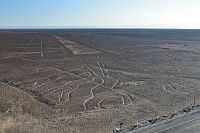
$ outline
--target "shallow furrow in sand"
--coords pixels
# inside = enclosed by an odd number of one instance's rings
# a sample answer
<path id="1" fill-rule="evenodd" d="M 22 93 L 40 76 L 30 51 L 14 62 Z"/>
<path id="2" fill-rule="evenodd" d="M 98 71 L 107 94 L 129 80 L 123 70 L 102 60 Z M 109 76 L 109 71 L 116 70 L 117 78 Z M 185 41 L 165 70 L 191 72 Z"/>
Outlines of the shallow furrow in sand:
<path id="1" fill-rule="evenodd" d="M 90 91 L 91 95 L 90 93 L 91 97 L 90 97 L 84 101 L 83 105 L 85 110 L 86 108 L 87 110 L 86 106 L 86 103 L 90 100 L 94 98 L 94 95 L 93 90 L 98 87 L 105 83 L 104 79 L 100 78 L 102 82 L 91 89 Z"/>

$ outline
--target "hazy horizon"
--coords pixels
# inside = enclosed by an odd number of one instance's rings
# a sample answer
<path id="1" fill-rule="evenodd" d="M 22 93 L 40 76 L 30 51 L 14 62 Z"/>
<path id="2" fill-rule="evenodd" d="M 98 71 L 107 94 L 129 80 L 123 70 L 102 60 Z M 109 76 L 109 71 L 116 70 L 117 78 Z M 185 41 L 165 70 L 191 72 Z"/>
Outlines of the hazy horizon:
<path id="1" fill-rule="evenodd" d="M 196 0 L 170 0 L 166 1 L 160 0 L 151 0 L 153 1 L 145 0 L 100 0 L 75 0 L 71 1 L 61 0 L 57 1 L 53 0 L 41 0 L 43 1 L 35 0 L 1 0 L 0 5 L 0 18 L 1 16 L 0 27 L 1 29 L 24 28 L 159 28 L 188 29 L 200 29 L 200 1 Z"/>

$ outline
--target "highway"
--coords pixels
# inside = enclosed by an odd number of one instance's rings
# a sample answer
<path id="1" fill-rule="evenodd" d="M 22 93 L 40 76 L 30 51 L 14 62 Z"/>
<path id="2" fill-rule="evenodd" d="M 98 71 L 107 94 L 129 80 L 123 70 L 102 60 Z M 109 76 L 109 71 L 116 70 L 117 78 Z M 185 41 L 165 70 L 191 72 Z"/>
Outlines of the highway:
<path id="1" fill-rule="evenodd" d="M 159 123 L 157 123 L 153 125 L 138 129 L 128 132 L 131 133 L 200 133 L 200 111 L 198 110 L 199 111 L 192 112 L 186 115 L 182 115 L 172 119 L 163 121 Z"/>

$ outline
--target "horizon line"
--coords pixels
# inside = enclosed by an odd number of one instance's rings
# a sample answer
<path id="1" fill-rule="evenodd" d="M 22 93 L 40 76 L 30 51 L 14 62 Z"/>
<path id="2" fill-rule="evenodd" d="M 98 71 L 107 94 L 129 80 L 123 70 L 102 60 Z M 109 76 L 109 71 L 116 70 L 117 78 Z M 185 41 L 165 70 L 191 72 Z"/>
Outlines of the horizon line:
<path id="1" fill-rule="evenodd" d="M 124 27 L 126 26 L 118 27 L 110 27 L 104 26 L 106 27 L 96 26 L 0 26 L 0 30 L 13 30 L 28 29 L 32 30 L 36 29 L 35 30 L 56 29 L 175 29 L 179 30 L 177 29 L 184 30 L 200 30 L 200 28 L 191 28 L 175 27 L 148 27 L 143 26 L 139 27 L 141 26 L 135 27 Z"/>

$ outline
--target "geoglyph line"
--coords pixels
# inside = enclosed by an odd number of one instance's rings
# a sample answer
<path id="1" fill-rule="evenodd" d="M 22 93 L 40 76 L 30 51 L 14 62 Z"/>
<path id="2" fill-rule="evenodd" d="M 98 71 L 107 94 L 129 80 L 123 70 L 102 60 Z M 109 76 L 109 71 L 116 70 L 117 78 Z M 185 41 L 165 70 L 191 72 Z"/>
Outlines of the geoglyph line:
<path id="1" fill-rule="evenodd" d="M 71 91 L 74 89 L 70 87 L 71 89 L 69 93 L 67 93 L 67 100 L 66 100 L 68 103 L 69 99 L 70 95 L 69 97 Z"/>
<path id="2" fill-rule="evenodd" d="M 82 70 L 84 68 L 83 64 L 80 68 L 77 68 L 70 71 L 72 72 Z"/>
<path id="3" fill-rule="evenodd" d="M 122 103 L 122 105 L 125 105 L 125 101 L 123 96 L 121 97 Z"/>
<path id="4" fill-rule="evenodd" d="M 64 92 L 62 92 L 59 98 L 59 102 L 61 102 L 62 97 L 63 99 Z"/>
<path id="5" fill-rule="evenodd" d="M 101 70 L 104 74 L 102 75 L 105 75 L 103 76 L 108 75 L 108 71 L 109 70 L 105 69 L 105 64 L 103 62 L 104 58 L 101 56 L 102 57 L 98 57 L 100 61 L 102 66 L 101 69 Z M 104 73 L 104 71 L 107 73 L 107 74 Z M 103 69 L 102 70 L 102 68 L 103 68 Z"/>
<path id="6" fill-rule="evenodd" d="M 87 110 L 86 106 L 86 103 L 90 100 L 94 98 L 94 95 L 93 90 L 98 87 L 105 83 L 104 79 L 100 78 L 102 82 L 94 87 L 90 90 L 91 94 L 91 97 L 90 97 L 84 101 L 83 105 L 85 110 L 86 108 Z M 96 79 L 95 77 L 93 80 Z"/>
<path id="7" fill-rule="evenodd" d="M 61 43 L 64 48 L 69 50 L 73 53 L 71 54 L 78 55 L 91 54 L 95 54 L 100 52 L 96 50 L 85 46 L 78 43 L 74 41 L 68 40 L 66 40 L 66 39 L 52 34 L 52 36 L 53 36 Z"/>
<path id="8" fill-rule="evenodd" d="M 61 73 L 57 73 L 53 74 L 45 78 L 49 78 L 49 79 L 40 85 L 36 86 L 39 88 L 45 85 L 50 83 L 51 82 L 55 80 L 53 80 L 50 79 L 50 78 L 58 74 L 59 74 Z M 60 77 L 56 79 L 55 81 L 56 81 L 60 79 L 61 77 Z M 63 77 L 65 76 L 61 76 Z"/>
<path id="9" fill-rule="evenodd" d="M 30 46 L 35 38 L 37 36 L 35 36 L 33 37 L 32 38 L 28 43 L 27 46 Z M 28 48 L 26 46 L 24 49 L 24 52 L 25 54 Z"/>
<path id="10" fill-rule="evenodd" d="M 71 90 L 68 94 L 69 98 L 71 94 L 72 93 L 77 90 L 78 90 L 79 86 L 80 86 L 87 83 L 93 82 L 95 78 L 91 81 L 84 82 L 80 84 L 79 84 L 74 88 L 76 89 Z M 70 100 L 70 98 L 67 99 Z"/>
<path id="11" fill-rule="evenodd" d="M 132 100 L 131 100 L 130 96 L 124 93 L 113 89 L 119 82 L 119 80 L 117 80 L 109 76 L 106 77 L 109 77 L 114 80 L 116 80 L 116 82 L 110 89 L 115 92 L 122 95 L 126 96 L 129 100 L 130 103 L 128 104 L 132 104 Z"/>
<path id="12" fill-rule="evenodd" d="M 43 33 L 41 33 L 41 39 L 40 46 L 41 44 L 40 51 L 41 49 L 40 53 L 40 57 L 43 58 L 44 56 L 44 50 L 43 37 Z"/>
<path id="13" fill-rule="evenodd" d="M 162 86 L 163 90 L 169 93 L 174 93 L 172 92 L 167 89 L 166 89 L 165 85 L 162 84 L 157 82 L 157 84 Z"/>
<path id="14" fill-rule="evenodd" d="M 99 110 L 102 109 L 101 104 L 104 100 L 110 97 L 120 97 L 118 96 L 109 96 L 102 99 L 102 100 L 97 103 L 98 105 L 98 109 L 99 107 L 98 111 Z M 125 105 L 124 98 L 123 96 L 119 96 L 121 97 L 122 105 Z"/>
<path id="15" fill-rule="evenodd" d="M 97 63 L 99 68 L 103 76 L 105 76 L 105 75 L 98 61 Z"/>
<path id="16" fill-rule="evenodd" d="M 84 63 L 82 64 L 91 71 L 95 76 L 100 76 L 94 72 L 91 68 Z"/>
<path id="17" fill-rule="evenodd" d="M 54 75 L 58 74 L 60 73 L 55 73 L 51 75 L 49 75 L 38 79 L 40 80 L 48 78 Z M 29 80 L 24 79 L 26 80 L 22 83 L 26 82 L 30 82 L 35 81 L 36 82 L 38 80 L 34 79 L 27 79 Z"/>
<path id="18" fill-rule="evenodd" d="M 52 92 L 46 95 L 50 95 L 58 91 L 64 89 L 61 87 L 64 87 L 71 83 L 73 81 L 68 81 L 66 84 L 59 86 L 55 88 L 48 89 L 48 90 L 42 93 L 42 94 L 47 93 L 51 91 L 52 91 Z"/>

